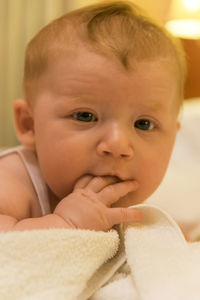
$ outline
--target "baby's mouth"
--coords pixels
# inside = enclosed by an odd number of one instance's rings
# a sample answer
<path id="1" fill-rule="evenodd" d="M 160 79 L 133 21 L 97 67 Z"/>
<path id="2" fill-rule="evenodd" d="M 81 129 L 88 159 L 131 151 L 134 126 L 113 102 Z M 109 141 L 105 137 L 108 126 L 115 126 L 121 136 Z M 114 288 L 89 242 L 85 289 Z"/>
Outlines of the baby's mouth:
<path id="1" fill-rule="evenodd" d="M 113 175 L 104 175 L 100 177 L 109 177 L 113 179 L 117 182 L 119 182 L 124 181 L 122 179 L 117 176 Z"/>
<path id="2" fill-rule="evenodd" d="M 117 184 L 117 182 L 121 182 L 129 180 L 130 180 L 132 179 L 128 179 L 124 178 L 118 174 L 110 173 L 105 173 L 107 174 L 103 174 L 91 175 L 94 176 L 101 177 L 112 178 Z"/>

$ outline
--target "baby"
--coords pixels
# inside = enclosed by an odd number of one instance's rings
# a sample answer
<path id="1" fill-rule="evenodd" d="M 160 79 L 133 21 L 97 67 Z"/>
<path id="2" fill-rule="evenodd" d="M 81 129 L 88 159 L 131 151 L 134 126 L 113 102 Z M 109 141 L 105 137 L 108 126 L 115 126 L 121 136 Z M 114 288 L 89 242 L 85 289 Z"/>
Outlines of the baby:
<path id="1" fill-rule="evenodd" d="M 141 202 L 150 196 L 160 184 L 167 168 L 179 125 L 178 115 L 183 97 L 184 75 L 184 56 L 181 46 L 163 29 L 148 18 L 134 5 L 126 1 L 106 1 L 79 9 L 68 13 L 44 27 L 30 42 L 26 50 L 24 81 L 24 99 L 17 99 L 13 104 L 17 135 L 22 145 L 1 154 L 0 163 L 0 230 L 4 232 L 8 231 L 55 228 L 75 228 L 107 231 L 116 224 L 131 221 L 141 221 L 142 215 L 137 209 L 128 207 Z"/>

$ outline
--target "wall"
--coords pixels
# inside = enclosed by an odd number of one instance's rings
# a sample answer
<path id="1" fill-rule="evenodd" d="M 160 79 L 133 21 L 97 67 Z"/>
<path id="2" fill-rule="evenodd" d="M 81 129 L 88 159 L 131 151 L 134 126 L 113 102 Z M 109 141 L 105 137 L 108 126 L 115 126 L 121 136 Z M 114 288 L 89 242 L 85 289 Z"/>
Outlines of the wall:
<path id="1" fill-rule="evenodd" d="M 187 58 L 188 70 L 188 74 L 185 86 L 185 97 L 186 99 L 196 97 L 200 97 L 200 40 L 182 40 L 186 52 Z"/>

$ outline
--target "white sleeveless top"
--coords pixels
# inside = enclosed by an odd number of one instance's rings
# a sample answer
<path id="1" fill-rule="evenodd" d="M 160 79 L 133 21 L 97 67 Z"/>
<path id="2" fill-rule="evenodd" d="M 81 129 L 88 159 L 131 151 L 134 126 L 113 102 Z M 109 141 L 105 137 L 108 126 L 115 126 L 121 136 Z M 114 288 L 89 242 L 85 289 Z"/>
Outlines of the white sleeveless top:
<path id="1" fill-rule="evenodd" d="M 40 207 L 41 207 L 42 215 L 46 215 L 50 213 L 51 213 L 47 187 L 44 180 L 40 170 L 39 167 L 38 163 L 37 158 L 33 150 L 30 148 L 22 146 L 17 146 L 19 147 L 12 148 L 4 151 L 0 153 L 0 158 L 4 156 L 8 155 L 12 153 L 17 153 L 21 159 L 26 169 L 31 181 L 37 196 Z"/>

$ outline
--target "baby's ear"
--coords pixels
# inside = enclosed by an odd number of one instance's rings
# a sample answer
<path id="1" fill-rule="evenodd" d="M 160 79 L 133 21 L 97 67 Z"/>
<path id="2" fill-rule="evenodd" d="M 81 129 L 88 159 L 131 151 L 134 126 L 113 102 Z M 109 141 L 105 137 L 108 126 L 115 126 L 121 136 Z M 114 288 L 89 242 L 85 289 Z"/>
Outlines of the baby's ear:
<path id="1" fill-rule="evenodd" d="M 26 146 L 30 147 L 34 147 L 35 145 L 34 128 L 34 124 L 33 113 L 31 108 L 27 101 L 23 99 L 18 99 L 14 101 L 13 106 L 15 122 L 15 127 L 17 136 L 21 143 Z"/>

